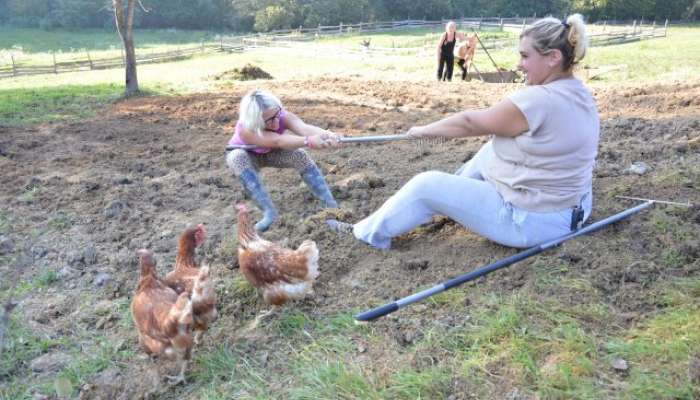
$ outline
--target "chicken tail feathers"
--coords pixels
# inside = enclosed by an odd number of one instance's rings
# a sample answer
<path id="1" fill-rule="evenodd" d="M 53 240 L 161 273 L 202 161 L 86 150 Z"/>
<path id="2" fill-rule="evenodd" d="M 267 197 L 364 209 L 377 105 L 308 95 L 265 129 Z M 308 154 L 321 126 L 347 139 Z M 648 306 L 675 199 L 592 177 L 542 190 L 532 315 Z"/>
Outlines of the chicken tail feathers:
<path id="1" fill-rule="evenodd" d="M 310 240 L 306 240 L 298 247 L 297 251 L 301 253 L 306 255 L 306 259 L 308 274 L 306 275 L 310 278 L 314 279 L 318 277 L 319 273 L 318 269 L 319 251 L 316 243 Z"/>

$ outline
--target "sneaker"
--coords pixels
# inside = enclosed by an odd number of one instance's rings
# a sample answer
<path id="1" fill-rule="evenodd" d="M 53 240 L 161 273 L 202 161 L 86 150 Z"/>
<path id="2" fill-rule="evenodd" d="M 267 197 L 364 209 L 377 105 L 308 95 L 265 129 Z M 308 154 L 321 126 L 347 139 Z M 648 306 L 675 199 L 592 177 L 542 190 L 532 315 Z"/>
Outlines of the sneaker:
<path id="1" fill-rule="evenodd" d="M 328 227 L 335 232 L 339 234 L 348 235 L 353 235 L 353 225 L 349 223 L 339 221 L 335 219 L 329 219 L 325 221 L 325 222 Z"/>

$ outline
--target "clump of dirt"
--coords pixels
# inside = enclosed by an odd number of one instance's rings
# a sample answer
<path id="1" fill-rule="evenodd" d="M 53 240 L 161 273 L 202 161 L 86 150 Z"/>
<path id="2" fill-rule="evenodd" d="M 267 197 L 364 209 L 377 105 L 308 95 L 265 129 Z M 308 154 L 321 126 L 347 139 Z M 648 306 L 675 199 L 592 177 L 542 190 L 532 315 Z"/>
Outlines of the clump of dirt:
<path id="1" fill-rule="evenodd" d="M 220 80 L 224 79 L 233 80 L 246 81 L 250 80 L 267 79 L 274 79 L 270 74 L 259 67 L 251 64 L 247 64 L 241 68 L 236 68 L 218 75 L 215 78 L 215 80 Z"/>

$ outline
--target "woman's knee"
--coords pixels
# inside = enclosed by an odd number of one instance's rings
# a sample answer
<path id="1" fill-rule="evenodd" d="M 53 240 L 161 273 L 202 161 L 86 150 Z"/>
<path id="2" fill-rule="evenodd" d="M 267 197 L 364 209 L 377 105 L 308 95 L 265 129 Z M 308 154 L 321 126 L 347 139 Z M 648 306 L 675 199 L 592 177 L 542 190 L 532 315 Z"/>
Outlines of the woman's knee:
<path id="1" fill-rule="evenodd" d="M 445 177 L 451 175 L 440 171 L 426 171 L 415 176 L 404 186 L 406 190 L 417 192 L 428 192 L 439 191 L 444 184 Z"/>
<path id="2" fill-rule="evenodd" d="M 236 176 L 240 176 L 242 172 L 248 169 L 253 168 L 253 164 L 247 151 L 241 149 L 237 149 L 230 152 L 226 157 L 226 161 L 227 165 L 232 172 Z"/>
<path id="3" fill-rule="evenodd" d="M 314 161 L 306 150 L 302 149 L 297 149 L 292 152 L 292 166 L 300 172 L 304 171 L 308 168 L 312 166 L 316 166 Z"/>

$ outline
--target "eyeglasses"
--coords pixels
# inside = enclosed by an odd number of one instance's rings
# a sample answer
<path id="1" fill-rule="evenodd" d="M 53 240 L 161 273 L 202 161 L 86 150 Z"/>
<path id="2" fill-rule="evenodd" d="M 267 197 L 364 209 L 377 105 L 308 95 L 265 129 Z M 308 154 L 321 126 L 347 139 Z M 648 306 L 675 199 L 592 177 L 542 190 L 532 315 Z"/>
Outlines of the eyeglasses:
<path id="1" fill-rule="evenodd" d="M 264 119 L 265 124 L 268 124 L 279 118 L 281 113 L 281 108 L 278 108 L 278 109 L 274 115 L 268 118 Z"/>

